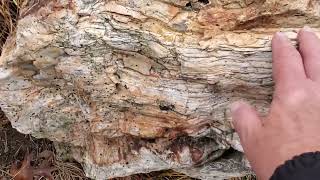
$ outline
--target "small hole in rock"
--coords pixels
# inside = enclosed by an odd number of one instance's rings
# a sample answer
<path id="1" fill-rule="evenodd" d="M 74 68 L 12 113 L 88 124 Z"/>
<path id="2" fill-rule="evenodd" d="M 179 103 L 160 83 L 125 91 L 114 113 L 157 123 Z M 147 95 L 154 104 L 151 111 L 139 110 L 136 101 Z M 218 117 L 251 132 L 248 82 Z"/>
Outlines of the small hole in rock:
<path id="1" fill-rule="evenodd" d="M 192 8 L 192 3 L 190 2 L 189 1 L 186 5 L 186 7 L 191 8 Z"/>
<path id="2" fill-rule="evenodd" d="M 209 4 L 211 2 L 208 0 L 198 0 L 198 2 L 205 4 Z"/>
<path id="3" fill-rule="evenodd" d="M 151 143 L 155 143 L 157 141 L 154 139 L 146 139 L 146 142 Z"/>
<path id="4" fill-rule="evenodd" d="M 116 83 L 115 85 L 117 90 L 120 90 L 121 88 L 121 84 L 120 83 Z"/>
<path id="5" fill-rule="evenodd" d="M 169 111 L 175 109 L 175 106 L 173 105 L 164 105 L 160 104 L 159 107 L 160 110 L 165 111 Z"/>

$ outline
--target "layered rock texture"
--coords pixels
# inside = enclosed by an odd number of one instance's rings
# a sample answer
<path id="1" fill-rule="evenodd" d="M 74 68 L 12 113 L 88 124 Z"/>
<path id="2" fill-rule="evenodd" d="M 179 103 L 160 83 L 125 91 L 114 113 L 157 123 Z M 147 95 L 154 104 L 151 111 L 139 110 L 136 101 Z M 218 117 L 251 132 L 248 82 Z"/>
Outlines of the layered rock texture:
<path id="1" fill-rule="evenodd" d="M 68 153 L 83 165 L 88 176 L 95 179 L 103 179 L 166 169 L 173 169 L 201 179 L 220 179 L 250 174 L 248 165 L 241 152 L 241 147 L 230 122 L 228 106 L 233 101 L 244 99 L 256 106 L 262 114 L 267 112 L 272 96 L 273 87 L 271 63 L 271 39 L 274 32 L 283 30 L 294 42 L 298 28 L 307 25 L 318 28 L 320 24 L 320 1 L 314 0 L 126 0 L 27 0 L 22 8 L 16 34 L 11 36 L 7 41 L 0 59 L 0 106 L 15 128 L 21 132 L 57 142 L 58 146 L 68 147 Z"/>

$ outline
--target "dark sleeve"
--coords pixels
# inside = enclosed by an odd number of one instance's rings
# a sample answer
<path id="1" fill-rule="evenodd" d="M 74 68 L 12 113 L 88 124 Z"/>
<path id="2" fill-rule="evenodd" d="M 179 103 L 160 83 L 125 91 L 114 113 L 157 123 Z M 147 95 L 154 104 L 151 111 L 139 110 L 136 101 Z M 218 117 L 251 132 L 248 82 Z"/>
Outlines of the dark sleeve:
<path id="1" fill-rule="evenodd" d="M 282 165 L 277 168 L 274 173 L 270 180 L 320 180 L 320 152 L 311 152 L 309 153 L 305 153 L 301 155 L 297 156 L 296 156 L 291 160 L 287 161 Z"/>

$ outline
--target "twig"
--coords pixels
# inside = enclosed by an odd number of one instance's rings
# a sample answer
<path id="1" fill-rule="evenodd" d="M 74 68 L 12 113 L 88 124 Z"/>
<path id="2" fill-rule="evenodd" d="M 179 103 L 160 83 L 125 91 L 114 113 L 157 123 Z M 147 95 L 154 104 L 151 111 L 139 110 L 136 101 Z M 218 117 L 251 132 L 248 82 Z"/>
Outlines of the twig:
<path id="1" fill-rule="evenodd" d="M 14 156 L 15 157 L 17 157 L 18 153 L 19 153 L 22 146 L 21 144 L 15 153 Z"/>
<path id="2" fill-rule="evenodd" d="M 8 132 L 4 131 L 4 136 L 5 140 L 4 145 L 4 153 L 7 153 L 9 151 L 7 137 L 7 133 Z"/>
<path id="3" fill-rule="evenodd" d="M 0 168 L 0 172 L 2 172 L 2 173 L 7 175 L 11 177 L 11 174 L 6 171 L 5 171 L 1 169 Z"/>

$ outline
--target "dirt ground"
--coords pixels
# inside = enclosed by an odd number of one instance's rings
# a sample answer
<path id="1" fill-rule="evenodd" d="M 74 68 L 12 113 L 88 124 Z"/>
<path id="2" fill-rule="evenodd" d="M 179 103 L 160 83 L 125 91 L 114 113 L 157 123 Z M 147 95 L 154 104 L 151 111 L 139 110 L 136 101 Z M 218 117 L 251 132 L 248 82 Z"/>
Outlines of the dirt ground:
<path id="1" fill-rule="evenodd" d="M 32 152 L 37 155 L 45 150 L 53 151 L 53 145 L 50 141 L 43 139 L 36 139 L 28 135 L 24 135 L 12 128 L 9 122 L 4 115 L 2 111 L 0 111 L 0 177 L 8 177 L 9 170 L 13 162 L 24 159 L 25 154 L 28 152 Z"/>
<path id="2" fill-rule="evenodd" d="M 23 161 L 26 154 L 33 154 L 32 158 L 31 165 L 35 169 L 37 169 L 37 163 L 41 163 L 39 156 L 42 152 L 49 152 L 53 154 L 53 160 L 50 168 L 54 169 L 51 173 L 54 179 L 69 180 L 73 179 L 86 180 L 84 173 L 79 164 L 75 162 L 63 162 L 56 159 L 54 155 L 55 151 L 54 148 L 53 143 L 48 140 L 44 139 L 38 139 L 34 138 L 30 135 L 25 135 L 20 133 L 13 128 L 11 126 L 9 122 L 1 110 L 0 111 L 0 180 L 27 180 L 25 179 L 19 179 L 17 175 L 18 173 L 14 174 L 10 173 L 10 169 L 16 161 L 19 165 Z M 38 179 L 45 179 L 40 176 Z M 21 169 L 17 169 L 22 171 Z"/>
<path id="3" fill-rule="evenodd" d="M 2 112 L 0 113 L 1 118 L 0 121 L 2 125 L 0 127 L 0 169 L 4 167 L 6 167 L 10 166 L 12 162 L 17 161 L 15 160 L 23 159 L 25 154 L 29 149 L 29 152 L 35 151 L 33 152 L 39 153 L 45 150 L 53 150 L 53 146 L 51 142 L 47 140 L 43 139 L 39 139 L 39 140 L 34 138 L 29 135 L 24 135 L 20 133 L 11 127 L 10 123 L 8 122 Z"/>
<path id="4" fill-rule="evenodd" d="M 29 150 L 29 152 L 35 152 L 37 155 L 45 150 L 51 150 L 53 149 L 52 144 L 50 141 L 42 139 L 38 140 L 34 138 L 29 135 L 25 135 L 21 134 L 11 127 L 10 124 L 7 124 L 2 127 L 1 126 L 0 135 L 0 169 L 4 167 L 7 167 L 11 165 L 14 161 L 23 159 L 26 152 Z"/>

